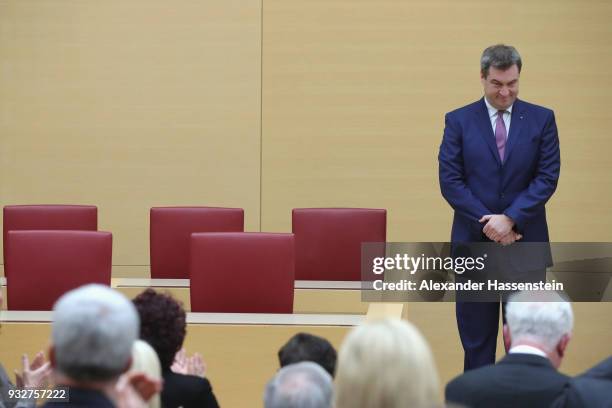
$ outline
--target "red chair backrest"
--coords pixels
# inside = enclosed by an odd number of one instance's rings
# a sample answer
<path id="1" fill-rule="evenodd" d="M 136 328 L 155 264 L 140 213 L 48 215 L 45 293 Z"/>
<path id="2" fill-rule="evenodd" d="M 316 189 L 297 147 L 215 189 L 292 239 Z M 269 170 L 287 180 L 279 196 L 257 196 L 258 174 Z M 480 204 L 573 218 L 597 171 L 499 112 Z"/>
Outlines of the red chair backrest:
<path id="1" fill-rule="evenodd" d="M 59 231 L 9 231 L 5 269 L 7 284 L 7 309 L 12 310 L 51 310 L 56 300 L 67 291 L 88 283 L 97 283 L 110 285 L 112 261 L 112 234 L 108 232 L 86 231 Z"/>
<path id="2" fill-rule="evenodd" d="M 296 280 L 357 281 L 361 281 L 361 253 L 362 243 L 369 242 L 386 242 L 386 209 L 328 208 L 304 208 L 292 210 L 292 230 L 295 235 L 296 255 Z"/>
<path id="3" fill-rule="evenodd" d="M 8 231 L 25 230 L 80 230 L 97 231 L 97 207 L 86 205 L 11 205 L 3 208 L 3 246 L 4 254 L 6 254 L 7 236 Z M 3 260 L 6 264 L 6 255 Z"/>
<path id="4" fill-rule="evenodd" d="M 150 209 L 150 250 L 151 278 L 181 278 L 185 279 L 189 277 L 189 258 L 190 234 L 196 232 L 240 232 L 244 230 L 244 210 L 240 208 L 193 207 L 155 207 Z"/>
<path id="5" fill-rule="evenodd" d="M 292 313 L 294 292 L 294 234 L 268 233 L 250 233 L 194 233 L 191 237 L 190 286 L 191 312 L 246 313 Z"/>

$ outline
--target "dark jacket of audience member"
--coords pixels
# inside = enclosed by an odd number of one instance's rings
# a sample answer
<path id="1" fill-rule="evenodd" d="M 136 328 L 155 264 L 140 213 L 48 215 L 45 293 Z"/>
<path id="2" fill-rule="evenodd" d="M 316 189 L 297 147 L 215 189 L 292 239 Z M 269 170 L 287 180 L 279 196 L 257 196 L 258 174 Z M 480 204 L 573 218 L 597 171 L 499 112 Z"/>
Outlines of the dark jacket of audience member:
<path id="1" fill-rule="evenodd" d="M 449 383 L 446 388 L 446 400 L 474 408 L 483 407 L 509 408 L 522 407 L 548 407 L 562 391 L 569 380 L 568 376 L 558 372 L 546 358 L 534 355 L 522 354 L 508 354 L 496 364 L 469 371 Z"/>
<path id="2" fill-rule="evenodd" d="M 318 364 L 323 367 L 333 378 L 335 371 L 337 355 L 336 351 L 329 341 L 321 337 L 305 333 L 298 333 L 291 338 L 278 352 L 279 363 L 281 367 L 300 362 L 306 361 L 310 361 Z"/>
<path id="3" fill-rule="evenodd" d="M 167 408 L 217 408 L 218 404 L 209 382 L 206 378 L 190 375 L 179 374 L 172 372 L 170 368 L 177 352 L 181 349 L 186 333 L 186 314 L 181 305 L 169 295 L 158 293 L 151 289 L 147 289 L 133 300 L 141 320 L 140 338 L 150 344 L 156 351 L 160 360 L 164 382 L 161 394 L 162 407 Z"/>
<path id="4" fill-rule="evenodd" d="M 605 360 L 586 372 L 570 380 L 563 392 L 563 393 L 553 405 L 554 408 L 589 408 L 593 407 L 606 408 L 612 408 L 612 356 Z"/>
<path id="5" fill-rule="evenodd" d="M 475 408 L 483 407 L 510 408 L 549 407 L 560 394 L 571 378 L 557 371 L 560 365 L 570 338 L 573 325 L 573 314 L 570 304 L 554 293 L 544 294 L 531 294 L 527 292 L 519 292 L 511 297 L 506 307 L 506 316 L 507 324 L 504 328 L 504 338 L 509 354 L 495 364 L 468 371 L 451 381 L 446 387 L 445 396 L 447 401 Z"/>

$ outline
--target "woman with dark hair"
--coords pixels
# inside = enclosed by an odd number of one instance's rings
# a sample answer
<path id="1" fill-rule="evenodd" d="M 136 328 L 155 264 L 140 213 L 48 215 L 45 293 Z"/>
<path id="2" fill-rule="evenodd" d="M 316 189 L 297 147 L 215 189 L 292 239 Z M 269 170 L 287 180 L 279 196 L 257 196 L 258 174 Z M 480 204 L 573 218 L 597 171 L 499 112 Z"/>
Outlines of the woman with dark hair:
<path id="1" fill-rule="evenodd" d="M 217 408 L 218 404 L 208 380 L 202 376 L 175 373 L 171 370 L 176 354 L 181 350 L 186 333 L 186 314 L 180 303 L 167 294 L 158 293 L 152 289 L 147 289 L 133 300 L 140 317 L 141 323 L 140 338 L 150 344 L 157 353 L 161 364 L 163 380 L 163 388 L 161 394 L 162 406 L 166 408 Z"/>

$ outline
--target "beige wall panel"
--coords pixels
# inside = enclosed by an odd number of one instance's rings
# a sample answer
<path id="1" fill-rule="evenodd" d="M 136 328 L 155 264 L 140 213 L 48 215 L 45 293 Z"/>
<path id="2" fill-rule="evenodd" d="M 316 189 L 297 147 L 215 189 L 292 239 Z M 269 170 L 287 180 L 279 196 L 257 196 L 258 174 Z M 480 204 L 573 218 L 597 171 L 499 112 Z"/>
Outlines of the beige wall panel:
<path id="1" fill-rule="evenodd" d="M 612 163 L 608 158 L 612 145 L 608 130 L 612 124 L 606 93 L 612 86 L 612 78 L 604 68 L 612 63 L 609 47 L 612 40 L 612 4 L 604 1 L 470 1 L 329 1 L 265 0 L 263 11 L 263 98 L 262 229 L 280 231 L 291 230 L 290 211 L 293 207 L 328 206 L 384 207 L 389 210 L 387 239 L 397 241 L 449 240 L 451 210 L 439 193 L 437 169 L 437 154 L 442 135 L 444 113 L 478 99 L 483 94 L 479 79 L 479 57 L 485 46 L 502 41 L 517 46 L 523 57 L 524 69 L 521 81 L 521 98 L 554 108 L 560 131 L 562 155 L 562 174 L 558 190 L 548 206 L 552 240 L 564 241 L 612 241 L 610 205 L 612 201 Z"/>
<path id="2" fill-rule="evenodd" d="M 166 2 L 158 0 L 104 1 L 6 1 L 0 1 L 0 174 L 0 200 L 2 204 L 55 203 L 83 203 L 99 205 L 99 228 L 114 232 L 114 265 L 148 265 L 148 210 L 152 205 L 207 205 L 245 207 L 246 230 L 259 230 L 261 34 L 261 2 L 257 0 L 228 0 Z"/>
<path id="3" fill-rule="evenodd" d="M 188 324 L 185 346 L 189 353 L 198 352 L 202 354 L 207 365 L 207 375 L 211 382 L 216 396 L 222 407 L 254 407 L 261 406 L 265 385 L 279 367 L 277 351 L 290 337 L 299 332 L 306 332 L 326 337 L 337 349 L 350 327 L 326 326 L 276 326 L 248 325 L 242 326 Z M 51 332 L 49 323 L 3 323 L 0 335 L 0 360 L 9 374 L 19 367 L 20 357 L 24 352 L 31 356 L 41 349 L 47 350 Z"/>
<path id="4" fill-rule="evenodd" d="M 296 289 L 294 293 L 294 313 L 323 313 L 364 314 L 368 311 L 369 303 L 361 301 L 361 290 L 314 289 Z"/>
<path id="5" fill-rule="evenodd" d="M 264 385 L 277 369 L 277 351 L 294 333 L 305 331 L 325 337 L 338 349 L 349 328 L 333 326 L 322 327 L 311 326 L 218 325 L 188 324 L 185 346 L 189 352 L 201 352 L 208 365 L 208 374 L 222 406 L 233 407 L 259 406 L 263 393 Z M 612 338 L 612 303 L 591 304 L 587 303 L 573 304 L 575 316 L 575 330 L 560 371 L 573 375 L 584 371 L 611 354 L 610 342 L 604 340 Z M 412 303 L 407 305 L 407 318 L 418 327 L 427 339 L 434 353 L 442 386 L 462 371 L 463 357 L 454 321 L 454 303 Z M 49 323 L 3 323 L 0 332 L 0 360 L 10 374 L 19 365 L 21 353 L 33 353 L 48 346 L 50 331 Z M 504 354 L 501 340 L 498 345 L 498 358 Z"/>
<path id="6" fill-rule="evenodd" d="M 222 407 L 263 407 L 263 396 L 265 385 L 279 368 L 277 351 L 290 337 L 299 332 L 307 332 L 327 338 L 337 348 L 351 327 L 283 326 L 245 326 L 189 325 L 187 339 L 185 345 L 189 352 L 201 352 L 206 362 L 213 388 Z"/>

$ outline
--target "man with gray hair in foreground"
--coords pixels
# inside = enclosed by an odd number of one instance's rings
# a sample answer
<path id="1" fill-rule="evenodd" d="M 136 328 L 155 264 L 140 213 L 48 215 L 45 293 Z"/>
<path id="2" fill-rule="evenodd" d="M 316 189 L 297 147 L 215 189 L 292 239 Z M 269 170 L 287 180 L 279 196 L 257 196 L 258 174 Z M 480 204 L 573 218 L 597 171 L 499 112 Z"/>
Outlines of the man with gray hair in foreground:
<path id="1" fill-rule="evenodd" d="M 311 362 L 302 362 L 294 364 L 288 365 L 279 370 L 266 387 L 264 398 L 264 404 L 265 408 L 331 408 L 333 399 L 333 389 L 332 378 L 322 367 L 315 363 Z"/>
<path id="2" fill-rule="evenodd" d="M 503 327 L 505 344 L 508 354 L 494 365 L 485 366 L 465 373 L 452 380 L 446 387 L 446 401 L 474 407 L 548 407 L 555 399 L 569 381 L 569 377 L 557 371 L 561 363 L 571 336 L 573 325 L 573 316 L 571 305 L 554 292 L 520 292 L 511 296 L 506 307 L 506 316 L 507 324 Z"/>
<path id="3" fill-rule="evenodd" d="M 130 368 L 131 362 L 132 345 L 138 336 L 139 326 L 139 319 L 134 306 L 124 295 L 103 285 L 90 284 L 71 291 L 62 296 L 54 305 L 52 329 L 52 343 L 49 353 L 57 385 L 67 388 L 69 401 L 48 401 L 43 407 L 86 407 L 90 408 L 103 407 L 139 407 L 143 402 L 134 391 L 130 392 L 129 380 L 124 377 L 119 381 L 121 375 Z"/>

